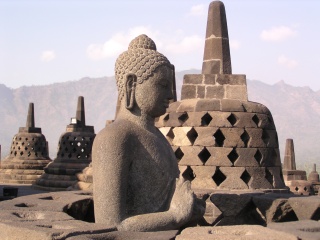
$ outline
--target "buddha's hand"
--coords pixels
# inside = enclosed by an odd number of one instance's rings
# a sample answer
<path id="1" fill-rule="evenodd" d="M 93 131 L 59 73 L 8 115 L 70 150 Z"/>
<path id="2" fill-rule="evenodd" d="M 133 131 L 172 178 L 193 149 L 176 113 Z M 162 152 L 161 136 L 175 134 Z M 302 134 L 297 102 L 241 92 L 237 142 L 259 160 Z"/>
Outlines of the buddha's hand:
<path id="1" fill-rule="evenodd" d="M 176 182 L 176 186 L 175 190 L 170 206 L 169 212 L 171 212 L 177 224 L 181 226 L 183 224 L 189 221 L 193 213 L 193 212 L 195 197 L 191 189 L 191 186 L 190 181 L 187 181 L 182 178 L 178 178 Z"/>

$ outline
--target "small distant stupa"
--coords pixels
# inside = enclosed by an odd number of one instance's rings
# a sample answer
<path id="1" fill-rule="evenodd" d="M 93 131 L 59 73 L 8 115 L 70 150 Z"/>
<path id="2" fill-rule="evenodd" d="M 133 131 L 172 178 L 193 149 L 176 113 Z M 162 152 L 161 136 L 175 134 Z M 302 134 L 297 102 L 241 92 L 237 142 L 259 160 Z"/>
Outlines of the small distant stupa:
<path id="1" fill-rule="evenodd" d="M 72 118 L 70 124 L 66 128 L 66 132 L 61 135 L 59 140 L 57 156 L 48 166 L 44 168 L 45 173 L 37 180 L 34 186 L 38 188 L 54 191 L 66 190 L 66 189 L 74 184 L 78 181 L 76 175 L 89 165 L 91 161 L 91 156 L 92 144 L 95 137 L 94 128 L 93 126 L 87 126 L 85 123 L 85 116 L 84 99 L 81 95 L 78 99 L 76 118 Z"/>
<path id="2" fill-rule="evenodd" d="M 13 138 L 11 145 L 10 154 L 6 158 L 1 161 L 0 178 L 0 182 L 5 183 L 31 184 L 35 182 L 43 173 L 43 169 L 47 164 L 51 162 L 48 153 L 48 145 L 45 137 L 42 133 L 40 128 L 35 127 L 34 112 L 34 104 L 30 102 L 26 123 L 26 127 L 20 127 L 18 132 Z"/>
<path id="3" fill-rule="evenodd" d="M 285 153 L 283 167 L 283 175 L 285 183 L 290 189 L 290 191 L 298 195 L 308 195 L 313 194 L 312 184 L 311 183 L 307 181 L 306 171 L 301 170 L 297 170 L 296 167 L 295 155 L 293 139 L 286 139 Z"/>

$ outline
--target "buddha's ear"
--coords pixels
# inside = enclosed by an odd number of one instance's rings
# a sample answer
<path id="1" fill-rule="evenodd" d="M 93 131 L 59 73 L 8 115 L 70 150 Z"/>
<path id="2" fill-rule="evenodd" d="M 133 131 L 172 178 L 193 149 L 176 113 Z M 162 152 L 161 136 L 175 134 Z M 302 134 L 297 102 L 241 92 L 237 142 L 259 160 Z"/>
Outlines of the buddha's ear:
<path id="1" fill-rule="evenodd" d="M 127 74 L 125 80 L 125 107 L 129 110 L 130 110 L 134 107 L 135 97 L 135 89 L 137 81 L 137 78 L 135 74 Z"/>

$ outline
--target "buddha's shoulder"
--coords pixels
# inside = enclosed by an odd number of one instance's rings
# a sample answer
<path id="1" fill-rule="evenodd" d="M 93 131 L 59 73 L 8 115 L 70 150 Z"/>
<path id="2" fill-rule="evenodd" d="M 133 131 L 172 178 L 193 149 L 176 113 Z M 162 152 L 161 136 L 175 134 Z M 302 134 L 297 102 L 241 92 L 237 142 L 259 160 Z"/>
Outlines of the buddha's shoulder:
<path id="1" fill-rule="evenodd" d="M 135 126 L 129 121 L 125 120 L 118 120 L 106 126 L 96 135 L 96 139 L 99 140 L 105 139 L 103 140 L 118 141 L 125 140 L 132 136 L 136 134 Z"/>

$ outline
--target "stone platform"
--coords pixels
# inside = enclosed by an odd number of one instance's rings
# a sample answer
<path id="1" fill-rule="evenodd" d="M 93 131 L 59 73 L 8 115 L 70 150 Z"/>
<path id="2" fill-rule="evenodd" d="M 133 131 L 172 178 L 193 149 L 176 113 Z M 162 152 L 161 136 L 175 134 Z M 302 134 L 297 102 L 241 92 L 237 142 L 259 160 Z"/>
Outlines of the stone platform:
<path id="1" fill-rule="evenodd" d="M 213 194 L 209 197 L 216 204 L 219 211 L 226 216 L 236 215 L 237 210 L 235 202 L 241 205 L 255 204 L 261 213 L 261 218 L 266 217 L 268 227 L 257 226 L 257 222 L 253 222 L 249 225 L 243 224 L 239 226 L 229 226 L 191 227 L 187 228 L 180 234 L 176 231 L 150 232 L 118 232 L 114 226 L 107 226 L 94 223 L 93 202 L 91 193 L 86 191 L 65 191 L 61 192 L 51 192 L 20 197 L 0 203 L 0 223 L 1 239 L 24 239 L 26 235 L 31 239 L 75 239 L 79 240 L 100 239 L 174 239 L 185 240 L 190 239 L 194 240 L 201 239 L 279 239 L 283 240 L 290 239 L 319 239 L 320 220 L 320 197 L 316 196 L 310 197 L 300 197 L 290 194 L 261 193 L 249 194 Z M 280 222 L 286 221 L 285 216 L 291 215 L 293 211 L 297 218 L 296 221 L 288 222 Z M 218 204 L 220 198 L 220 203 L 225 202 L 224 207 Z M 249 211 L 245 214 L 250 215 L 253 213 Z"/>

